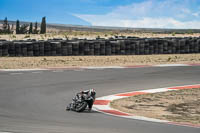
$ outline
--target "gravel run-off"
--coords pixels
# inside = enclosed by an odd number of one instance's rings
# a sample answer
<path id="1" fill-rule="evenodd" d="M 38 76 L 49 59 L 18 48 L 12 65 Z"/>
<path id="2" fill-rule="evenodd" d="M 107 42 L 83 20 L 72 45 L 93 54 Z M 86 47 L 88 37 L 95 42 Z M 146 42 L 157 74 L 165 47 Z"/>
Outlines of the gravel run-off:
<path id="1" fill-rule="evenodd" d="M 111 107 L 117 109 L 121 111 L 140 116 L 142 116 L 164 120 L 168 120 L 174 122 L 187 123 L 196 124 L 200 124 L 200 88 L 196 88 L 198 89 L 188 89 L 173 91 L 164 92 L 149 94 L 139 95 L 126 98 L 122 99 L 115 100 L 110 103 Z"/>

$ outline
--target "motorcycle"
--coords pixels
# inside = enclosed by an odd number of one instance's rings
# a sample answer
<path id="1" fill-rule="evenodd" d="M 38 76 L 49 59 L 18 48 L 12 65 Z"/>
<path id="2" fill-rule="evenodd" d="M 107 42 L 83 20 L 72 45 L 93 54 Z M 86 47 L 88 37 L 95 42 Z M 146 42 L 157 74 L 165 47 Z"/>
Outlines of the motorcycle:
<path id="1" fill-rule="evenodd" d="M 87 98 L 86 96 L 79 94 L 78 94 L 74 97 L 76 98 L 73 98 L 71 103 L 66 107 L 66 111 L 70 111 L 70 110 L 78 112 L 83 112 L 86 108 L 88 104 L 89 99 L 90 100 L 93 100 L 92 97 Z"/>

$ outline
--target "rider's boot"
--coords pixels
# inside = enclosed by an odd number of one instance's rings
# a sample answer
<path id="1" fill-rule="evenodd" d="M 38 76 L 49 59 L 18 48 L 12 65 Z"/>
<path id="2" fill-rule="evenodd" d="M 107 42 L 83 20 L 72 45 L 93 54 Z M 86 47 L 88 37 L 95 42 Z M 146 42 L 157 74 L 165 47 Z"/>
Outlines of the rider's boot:
<path id="1" fill-rule="evenodd" d="M 88 108 L 88 111 L 91 112 L 92 108 Z"/>

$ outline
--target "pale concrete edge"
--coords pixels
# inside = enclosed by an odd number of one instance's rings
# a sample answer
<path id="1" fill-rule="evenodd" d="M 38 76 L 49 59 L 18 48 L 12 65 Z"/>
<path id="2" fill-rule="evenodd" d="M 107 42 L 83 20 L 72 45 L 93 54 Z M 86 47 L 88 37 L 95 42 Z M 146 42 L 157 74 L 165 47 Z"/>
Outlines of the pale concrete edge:
<path id="1" fill-rule="evenodd" d="M 136 68 L 151 67 L 171 67 L 186 66 L 200 66 L 200 64 L 162 64 L 158 65 L 144 65 L 140 66 L 142 65 L 128 66 L 103 66 L 87 67 L 82 66 L 84 67 L 57 67 L 47 68 L 43 68 L 27 69 L 0 69 L 0 71 L 6 71 L 4 72 L 15 71 L 37 71 L 52 70 L 67 70 L 82 69 L 117 69 L 132 68 Z"/>

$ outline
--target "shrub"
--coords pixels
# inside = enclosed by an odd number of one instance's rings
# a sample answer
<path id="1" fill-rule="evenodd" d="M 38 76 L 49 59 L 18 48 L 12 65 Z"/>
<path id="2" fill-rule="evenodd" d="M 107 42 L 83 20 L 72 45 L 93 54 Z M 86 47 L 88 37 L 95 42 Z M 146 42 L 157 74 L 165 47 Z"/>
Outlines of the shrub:
<path id="1" fill-rule="evenodd" d="M 23 38 L 30 38 L 30 35 L 27 35 Z"/>

